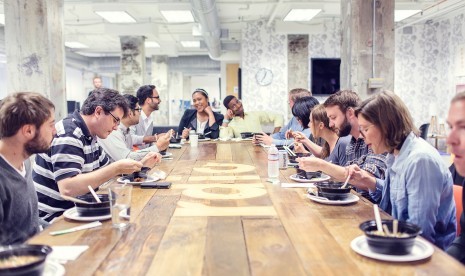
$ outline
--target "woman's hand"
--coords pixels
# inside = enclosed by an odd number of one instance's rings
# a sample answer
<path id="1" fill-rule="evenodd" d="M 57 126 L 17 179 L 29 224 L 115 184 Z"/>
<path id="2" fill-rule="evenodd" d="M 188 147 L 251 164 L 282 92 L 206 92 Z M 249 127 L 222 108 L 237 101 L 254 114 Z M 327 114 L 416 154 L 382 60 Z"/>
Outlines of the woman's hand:
<path id="1" fill-rule="evenodd" d="M 355 187 L 365 190 L 375 190 L 376 188 L 376 179 L 368 172 L 362 169 L 361 169 L 358 165 L 354 164 L 347 167 L 346 168 L 346 172 L 345 177 L 347 178 L 350 174 L 349 183 Z"/>
<path id="2" fill-rule="evenodd" d="M 213 115 L 213 111 L 211 107 L 212 106 L 207 106 L 204 110 L 209 116 L 212 115 Z"/>
<path id="3" fill-rule="evenodd" d="M 302 143 L 296 142 L 294 144 L 294 152 L 297 153 L 308 153 L 308 152 L 305 147 L 304 147 Z"/>
<path id="4" fill-rule="evenodd" d="M 184 128 L 182 132 L 182 136 L 181 134 L 182 139 L 187 139 L 188 135 L 189 137 L 189 133 L 191 129 L 192 128 Z"/>
<path id="5" fill-rule="evenodd" d="M 308 139 L 305 135 L 304 133 L 297 131 L 293 131 L 295 132 L 292 132 L 293 137 L 296 142 L 302 142 L 306 140 L 307 139 Z"/>
<path id="6" fill-rule="evenodd" d="M 322 161 L 323 160 L 315 157 L 300 157 L 302 158 L 297 158 L 296 161 L 298 162 L 299 168 L 308 172 L 312 172 L 321 171 L 320 161 Z"/>

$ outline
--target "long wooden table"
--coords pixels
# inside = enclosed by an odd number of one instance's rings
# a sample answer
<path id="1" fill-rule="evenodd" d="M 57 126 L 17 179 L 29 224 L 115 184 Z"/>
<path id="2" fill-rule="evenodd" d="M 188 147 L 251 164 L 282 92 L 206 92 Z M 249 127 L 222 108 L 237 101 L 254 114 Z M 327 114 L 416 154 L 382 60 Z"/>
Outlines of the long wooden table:
<path id="1" fill-rule="evenodd" d="M 196 149 L 185 144 L 181 149 L 169 149 L 173 154 L 173 160 L 166 160 L 156 167 L 168 173 L 167 181 L 174 183 L 170 190 L 142 189 L 134 186 L 131 213 L 131 227 L 124 231 L 113 229 L 109 219 L 101 227 L 59 236 L 50 236 L 48 232 L 69 228 L 83 223 L 61 219 L 38 235 L 30 239 L 29 243 L 55 245 L 90 245 L 89 249 L 76 260 L 66 263 L 66 275 L 301 275 L 465 275 L 465 267 L 436 247 L 432 257 L 422 261 L 407 263 L 393 263 L 374 260 L 359 255 L 350 248 L 350 241 L 364 233 L 358 228 L 360 223 L 373 218 L 372 204 L 363 199 L 352 205 L 344 206 L 331 206 L 319 204 L 306 199 L 304 188 L 284 188 L 267 182 L 267 153 L 262 147 L 254 146 L 249 142 L 201 142 Z M 295 173 L 295 169 L 280 170 L 280 181 L 293 182 L 288 177 Z"/>

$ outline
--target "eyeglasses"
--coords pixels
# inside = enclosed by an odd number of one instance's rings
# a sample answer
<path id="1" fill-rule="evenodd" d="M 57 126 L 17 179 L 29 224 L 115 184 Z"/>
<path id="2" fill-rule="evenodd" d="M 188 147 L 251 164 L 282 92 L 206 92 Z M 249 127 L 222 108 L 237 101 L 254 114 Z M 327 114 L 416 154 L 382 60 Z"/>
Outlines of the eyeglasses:
<path id="1" fill-rule="evenodd" d="M 141 112 L 142 108 L 138 107 L 140 108 L 136 108 L 132 110 L 136 111 Z"/>
<path id="2" fill-rule="evenodd" d="M 116 117 L 109 111 L 107 112 L 112 116 L 114 120 L 114 124 L 119 125 L 120 121 L 120 119 Z"/>
<path id="3" fill-rule="evenodd" d="M 148 98 L 154 99 L 152 98 L 159 99 L 160 99 L 160 96 L 148 96 Z"/>
<path id="4" fill-rule="evenodd" d="M 359 126 L 359 131 L 364 138 L 365 136 L 365 135 L 370 127 L 375 126 L 372 124 L 368 126 L 362 128 L 362 126 Z"/>

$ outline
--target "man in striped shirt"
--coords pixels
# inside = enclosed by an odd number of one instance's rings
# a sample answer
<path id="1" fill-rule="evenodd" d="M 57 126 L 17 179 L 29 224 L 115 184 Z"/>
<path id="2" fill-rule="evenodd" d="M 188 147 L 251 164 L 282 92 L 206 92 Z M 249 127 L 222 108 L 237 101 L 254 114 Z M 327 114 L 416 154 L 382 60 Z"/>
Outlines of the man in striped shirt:
<path id="1" fill-rule="evenodd" d="M 39 216 L 49 222 L 61 215 L 65 210 L 75 206 L 70 202 L 62 199 L 61 194 L 74 197 L 88 193 L 88 185 L 95 189 L 104 182 L 119 174 L 128 174 L 141 169 L 142 163 L 134 160 L 124 159 L 112 163 L 97 142 L 97 137 L 104 139 L 113 131 L 117 129 L 121 118 L 128 114 L 128 104 L 124 97 L 115 90 L 104 88 L 95 90 L 85 101 L 80 112 L 76 111 L 56 124 L 56 134 L 53 140 L 52 145 L 48 153 L 37 155 L 35 164 L 33 168 L 33 178 L 39 201 Z"/>

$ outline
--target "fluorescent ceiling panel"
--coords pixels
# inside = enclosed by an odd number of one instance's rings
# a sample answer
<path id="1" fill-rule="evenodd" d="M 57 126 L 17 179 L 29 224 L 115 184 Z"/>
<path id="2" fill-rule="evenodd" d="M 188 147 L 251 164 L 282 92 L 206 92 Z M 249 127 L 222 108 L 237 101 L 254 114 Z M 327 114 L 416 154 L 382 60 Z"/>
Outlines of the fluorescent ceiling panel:
<path id="1" fill-rule="evenodd" d="M 395 10 L 395 22 L 398 22 L 403 20 L 420 12 L 422 11 L 420 10 Z"/>
<path id="2" fill-rule="evenodd" d="M 160 12 L 166 20 L 167 22 L 174 23 L 185 23 L 194 22 L 194 19 L 192 14 L 190 10 L 161 10 Z"/>
<path id="3" fill-rule="evenodd" d="M 80 49 L 85 48 L 89 48 L 88 46 L 82 43 L 75 41 L 68 41 L 70 42 L 65 42 L 65 46 L 71 48 Z"/>
<path id="4" fill-rule="evenodd" d="M 0 14 L 0 24 L 5 25 L 5 15 L 4 14 Z"/>
<path id="5" fill-rule="evenodd" d="M 321 9 L 292 9 L 288 13 L 283 20 L 284 21 L 309 21 L 319 13 L 321 12 Z"/>
<path id="6" fill-rule="evenodd" d="M 158 43 L 154 41 L 145 41 L 145 47 L 148 48 L 158 48 L 160 47 L 159 43 Z"/>
<path id="7" fill-rule="evenodd" d="M 130 15 L 127 12 L 123 11 L 95 11 L 95 13 L 103 18 L 110 23 L 136 23 L 136 20 Z"/>
<path id="8" fill-rule="evenodd" d="M 200 41 L 181 41 L 182 46 L 186 48 L 200 48 Z"/>

